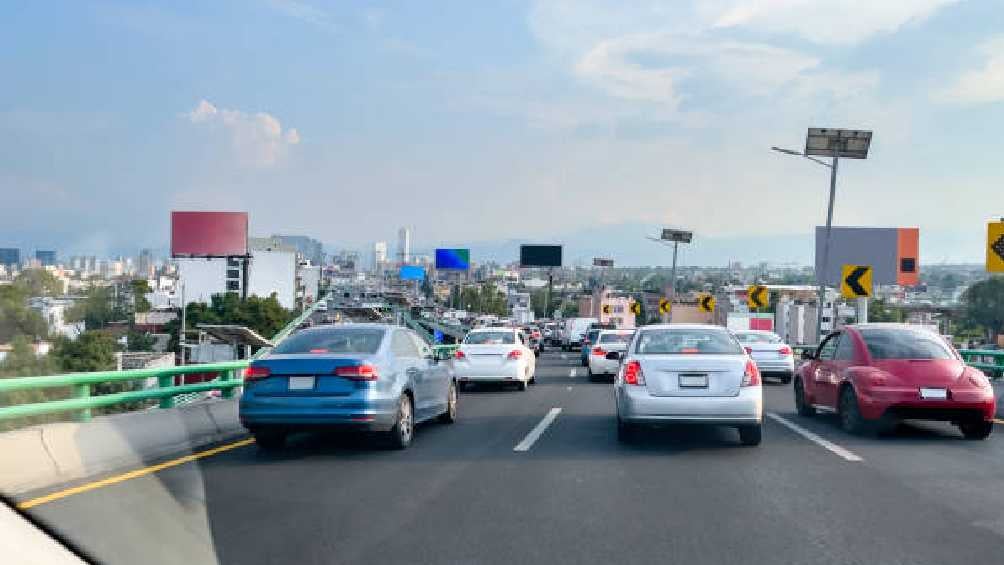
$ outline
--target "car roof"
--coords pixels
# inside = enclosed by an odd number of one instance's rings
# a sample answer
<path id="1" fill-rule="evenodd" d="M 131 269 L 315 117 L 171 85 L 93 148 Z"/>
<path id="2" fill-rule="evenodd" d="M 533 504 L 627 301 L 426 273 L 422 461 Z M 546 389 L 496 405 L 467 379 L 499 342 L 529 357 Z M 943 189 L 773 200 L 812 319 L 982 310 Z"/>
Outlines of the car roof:
<path id="1" fill-rule="evenodd" d="M 471 330 L 467 333 L 489 332 L 508 331 L 516 331 L 516 328 L 511 327 L 507 326 L 497 326 L 495 327 L 485 327 L 475 328 Z"/>
<path id="2" fill-rule="evenodd" d="M 298 333 L 302 333 L 326 331 L 333 329 L 377 329 L 386 330 L 393 327 L 392 325 L 381 323 L 360 323 L 348 322 L 350 323 L 317 325 L 301 329 Z"/>
<path id="3" fill-rule="evenodd" d="M 653 324 L 644 326 L 638 329 L 641 330 L 651 330 L 655 329 L 660 330 L 676 330 L 699 329 L 705 329 L 726 332 L 729 331 L 726 327 L 711 324 L 691 323 L 666 323 L 664 324 Z"/>
<path id="4" fill-rule="evenodd" d="M 611 329 L 607 329 L 603 329 L 599 330 L 600 334 L 621 334 L 634 333 L 635 329 Z"/>

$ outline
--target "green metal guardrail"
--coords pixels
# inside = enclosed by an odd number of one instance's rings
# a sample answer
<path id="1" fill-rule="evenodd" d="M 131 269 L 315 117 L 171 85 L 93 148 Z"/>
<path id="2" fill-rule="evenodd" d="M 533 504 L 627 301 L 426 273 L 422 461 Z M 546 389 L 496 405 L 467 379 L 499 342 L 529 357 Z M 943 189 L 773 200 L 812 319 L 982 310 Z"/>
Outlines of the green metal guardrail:
<path id="1" fill-rule="evenodd" d="M 218 390 L 227 398 L 232 396 L 235 388 L 243 385 L 243 369 L 249 365 L 249 359 L 230 362 L 120 371 L 104 371 L 43 376 L 0 379 L 0 394 L 28 390 L 39 390 L 58 387 L 73 387 L 73 397 L 65 399 L 0 407 L 0 421 L 52 413 L 76 411 L 76 420 L 89 421 L 93 408 L 149 399 L 160 399 L 159 408 L 170 408 L 175 406 L 174 398 L 180 394 Z M 142 380 L 156 377 L 158 386 L 154 388 L 91 396 L 93 385 L 104 383 Z M 320 302 L 328 300 L 327 295 L 310 307 L 276 334 L 271 341 L 275 343 L 281 342 L 312 314 Z M 174 385 L 174 377 L 181 374 L 219 373 L 217 378 L 207 382 Z M 256 359 L 270 350 L 263 347 L 252 359 Z"/>
<path id="2" fill-rule="evenodd" d="M 982 350 L 960 349 L 959 352 L 967 364 L 983 371 L 993 378 L 999 378 L 1004 377 L 1004 350 Z"/>

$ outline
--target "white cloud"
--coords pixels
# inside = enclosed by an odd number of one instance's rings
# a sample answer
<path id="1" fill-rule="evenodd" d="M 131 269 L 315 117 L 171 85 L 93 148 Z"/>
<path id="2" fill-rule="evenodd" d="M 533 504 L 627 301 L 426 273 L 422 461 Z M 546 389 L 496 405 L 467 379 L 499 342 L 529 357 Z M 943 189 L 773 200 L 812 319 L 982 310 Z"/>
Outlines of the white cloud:
<path id="1" fill-rule="evenodd" d="M 952 86 L 934 96 L 936 100 L 968 104 L 988 103 L 1004 101 L 1004 35 L 999 35 L 983 42 L 977 49 L 978 53 L 986 59 L 983 68 L 963 72 Z"/>
<path id="2" fill-rule="evenodd" d="M 271 5 L 288 16 L 312 25 L 329 32 L 337 31 L 338 27 L 331 16 L 327 12 L 307 3 L 297 0 L 271 0 Z"/>
<path id="3" fill-rule="evenodd" d="M 287 147 L 300 143 L 300 136 L 296 128 L 289 128 L 284 133 L 280 121 L 270 114 L 263 112 L 251 114 L 239 110 L 218 108 L 204 98 L 189 112 L 182 115 L 192 123 L 213 126 L 221 126 L 228 136 L 235 157 L 241 164 L 260 167 L 274 166 L 285 154 Z"/>
<path id="4" fill-rule="evenodd" d="M 892 33 L 904 26 L 925 20 L 941 7 L 954 3 L 959 0 L 831 0 L 824 2 L 813 0 L 705 0 L 700 3 L 702 12 L 708 15 L 717 14 L 712 27 L 719 28 L 741 27 L 772 33 L 793 33 L 815 43 L 838 44 L 854 44 L 881 33 Z"/>

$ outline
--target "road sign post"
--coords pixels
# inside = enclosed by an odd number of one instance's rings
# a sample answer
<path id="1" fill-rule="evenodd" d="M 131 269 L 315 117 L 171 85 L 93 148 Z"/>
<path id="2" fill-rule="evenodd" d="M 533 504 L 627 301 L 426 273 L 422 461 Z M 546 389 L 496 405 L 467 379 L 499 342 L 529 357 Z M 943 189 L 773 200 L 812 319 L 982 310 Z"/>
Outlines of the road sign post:
<path id="1" fill-rule="evenodd" d="M 988 222 L 987 231 L 986 270 L 992 273 L 1004 272 L 1004 217 L 998 222 Z"/>
<path id="2" fill-rule="evenodd" d="M 757 310 L 768 307 L 769 303 L 769 291 L 767 287 L 763 285 L 752 285 L 747 288 L 747 303 L 749 308 Z"/>
<path id="3" fill-rule="evenodd" d="M 843 265 L 842 269 L 841 284 L 841 293 L 843 297 L 849 299 L 868 298 L 873 295 L 873 281 L 872 266 L 868 265 Z"/>
<path id="4" fill-rule="evenodd" d="M 715 309 L 716 302 L 714 296 L 708 293 L 701 293 L 698 298 L 698 305 L 701 310 L 708 313 L 713 313 Z"/>
<path id="5" fill-rule="evenodd" d="M 661 236 L 657 241 L 666 242 L 671 241 L 673 244 L 673 255 L 671 273 L 671 289 L 669 298 L 671 303 L 675 299 L 676 289 L 676 273 L 678 250 L 679 243 L 690 243 L 692 240 L 693 233 L 688 231 L 665 228 L 662 231 Z M 667 322 L 672 322 L 672 308 L 668 312 L 668 317 Z"/>

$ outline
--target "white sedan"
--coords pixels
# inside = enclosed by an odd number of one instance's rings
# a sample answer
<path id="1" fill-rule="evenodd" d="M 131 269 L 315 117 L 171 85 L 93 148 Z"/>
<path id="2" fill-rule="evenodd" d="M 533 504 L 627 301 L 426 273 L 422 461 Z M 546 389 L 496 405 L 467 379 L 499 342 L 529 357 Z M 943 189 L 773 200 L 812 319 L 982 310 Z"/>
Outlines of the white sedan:
<path id="1" fill-rule="evenodd" d="M 629 330 L 601 330 L 598 335 L 596 341 L 591 348 L 587 357 L 588 365 L 588 374 L 590 381 L 599 375 L 615 375 L 620 365 L 620 360 L 635 330 Z"/>
<path id="2" fill-rule="evenodd" d="M 792 348 L 785 343 L 780 337 L 772 332 L 761 330 L 741 330 L 735 332 L 736 337 L 756 363 L 762 376 L 767 377 L 776 377 L 784 384 L 790 383 L 794 374 L 795 366 Z"/>
<path id="3" fill-rule="evenodd" d="M 453 367 L 457 382 L 462 384 L 486 382 L 515 383 L 519 390 L 525 390 L 527 385 L 535 382 L 535 368 L 536 358 L 533 352 L 528 346 L 524 335 L 520 330 L 513 328 L 481 328 L 469 332 L 456 352 Z"/>

